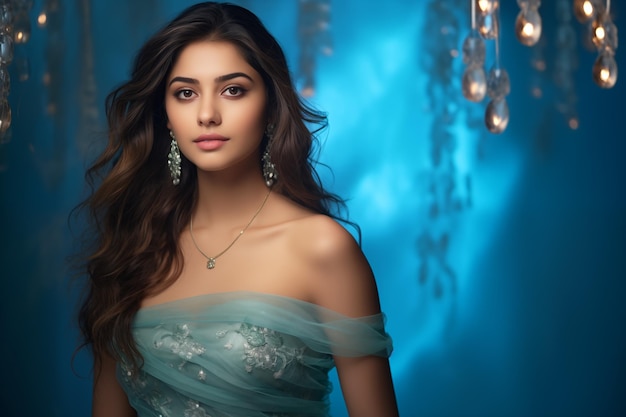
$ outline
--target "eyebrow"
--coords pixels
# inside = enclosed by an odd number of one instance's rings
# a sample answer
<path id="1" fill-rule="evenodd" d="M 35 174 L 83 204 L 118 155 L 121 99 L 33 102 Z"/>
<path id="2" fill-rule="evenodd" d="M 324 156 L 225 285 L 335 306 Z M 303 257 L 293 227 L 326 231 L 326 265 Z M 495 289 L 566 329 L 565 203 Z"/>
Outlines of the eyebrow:
<path id="1" fill-rule="evenodd" d="M 215 78 L 215 82 L 223 82 L 231 80 L 239 77 L 243 77 L 248 79 L 253 82 L 254 80 L 248 75 L 242 72 L 233 73 L 222 75 Z M 170 81 L 168 85 L 171 86 L 175 82 L 180 82 L 192 84 L 199 84 L 198 80 L 193 78 L 177 76 Z"/>

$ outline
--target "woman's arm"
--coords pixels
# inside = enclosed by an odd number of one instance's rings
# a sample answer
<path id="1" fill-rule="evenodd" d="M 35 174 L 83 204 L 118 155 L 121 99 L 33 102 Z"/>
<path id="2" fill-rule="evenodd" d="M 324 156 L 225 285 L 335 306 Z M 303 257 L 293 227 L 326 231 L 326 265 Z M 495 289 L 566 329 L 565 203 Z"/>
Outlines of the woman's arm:
<path id="1" fill-rule="evenodd" d="M 101 360 L 96 362 L 100 366 L 96 366 L 94 377 L 93 399 L 92 406 L 92 417 L 136 417 L 135 411 L 130 405 L 126 395 L 119 384 L 116 377 L 116 361 L 107 355 L 102 355 Z"/>
<path id="2" fill-rule="evenodd" d="M 398 412 L 388 359 L 372 356 L 357 358 L 351 358 L 334 356 L 343 395 L 349 415 L 361 417 L 398 417 Z"/>
<path id="3" fill-rule="evenodd" d="M 344 228 L 330 219 L 322 220 L 318 218 L 313 229 L 306 233 L 313 259 L 315 272 L 310 283 L 315 303 L 350 317 L 363 317 L 380 313 L 380 304 L 375 280 L 369 264 L 355 240 Z M 398 412 L 395 394 L 388 359 L 376 356 L 355 357 L 357 358 L 335 356 L 335 361 L 345 402 L 350 416 L 365 417 L 397 417 Z"/>

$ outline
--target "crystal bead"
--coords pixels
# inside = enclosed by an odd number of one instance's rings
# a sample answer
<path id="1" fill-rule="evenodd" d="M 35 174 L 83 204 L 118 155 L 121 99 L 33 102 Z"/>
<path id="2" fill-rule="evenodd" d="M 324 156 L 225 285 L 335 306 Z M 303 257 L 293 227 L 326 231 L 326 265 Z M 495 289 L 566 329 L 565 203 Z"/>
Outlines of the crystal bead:
<path id="1" fill-rule="evenodd" d="M 542 23 L 541 16 L 536 8 L 527 8 L 520 11 L 516 19 L 515 26 L 515 34 L 520 43 L 526 46 L 532 46 L 536 44 L 541 37 L 542 29 Z"/>
<path id="2" fill-rule="evenodd" d="M 0 101 L 0 134 L 5 133 L 9 128 L 11 124 L 12 119 L 11 108 L 6 98 L 2 98 Z"/>
<path id="3" fill-rule="evenodd" d="M 603 7 L 598 3 L 598 0 L 574 0 L 573 6 L 574 14 L 579 22 L 583 23 L 587 22 L 596 16 L 599 7 Z"/>
<path id="4" fill-rule="evenodd" d="M 14 46 L 13 43 L 13 39 L 8 35 L 4 33 L 0 33 L 0 64 L 8 65 L 12 62 L 13 58 L 13 50 Z"/>
<path id="5" fill-rule="evenodd" d="M 495 99 L 490 101 L 487 106 L 485 113 L 485 124 L 487 128 L 491 133 L 498 134 L 502 133 L 507 127 L 509 120 L 509 109 L 508 104 L 505 98 L 500 99 Z"/>
<path id="6" fill-rule="evenodd" d="M 478 30 L 481 36 L 485 39 L 494 39 L 498 36 L 499 32 L 499 24 L 497 16 L 492 14 L 488 14 L 486 15 L 480 15 L 477 17 L 478 25 Z"/>
<path id="7" fill-rule="evenodd" d="M 12 24 L 13 20 L 13 10 L 11 6 L 11 3 L 3 1 L 0 5 L 0 27 L 4 27 L 2 28 L 8 27 Z"/>
<path id="8" fill-rule="evenodd" d="M 0 66 L 0 97 L 7 97 L 10 93 L 10 74 L 8 70 L 5 66 Z"/>
<path id="9" fill-rule="evenodd" d="M 599 54 L 593 66 L 592 73 L 594 82 L 599 86 L 603 88 L 612 88 L 616 83 L 618 75 L 618 68 L 613 54 L 609 51 L 605 50 Z"/>
<path id="10" fill-rule="evenodd" d="M 489 97 L 495 100 L 504 98 L 509 95 L 510 91 L 510 81 L 508 73 L 505 69 L 495 66 L 490 70 L 487 80 L 487 93 Z"/>
<path id="11" fill-rule="evenodd" d="M 616 26 L 607 15 L 600 15 L 595 18 L 591 26 L 592 34 L 592 40 L 595 46 L 600 50 L 606 48 L 615 51 L 618 46 L 618 39 L 617 28 Z"/>
<path id="12" fill-rule="evenodd" d="M 487 84 L 485 71 L 483 67 L 476 65 L 471 65 L 465 68 L 462 78 L 462 93 L 467 100 L 474 102 L 481 102 L 485 96 L 487 88 Z"/>
<path id="13" fill-rule="evenodd" d="M 498 8 L 499 6 L 499 0 L 477 0 L 477 3 L 479 11 L 483 14 L 491 14 L 495 12 Z"/>
<path id="14" fill-rule="evenodd" d="M 13 24 L 13 35 L 15 43 L 19 44 L 28 42 L 30 38 L 31 34 L 31 25 L 28 13 L 23 12 L 19 12 L 15 17 Z"/>
<path id="15" fill-rule="evenodd" d="M 483 39 L 476 30 L 472 30 L 469 34 L 464 41 L 462 49 L 463 53 L 463 62 L 467 65 L 474 63 L 482 66 L 485 61 L 486 54 L 486 50 L 485 43 Z"/>

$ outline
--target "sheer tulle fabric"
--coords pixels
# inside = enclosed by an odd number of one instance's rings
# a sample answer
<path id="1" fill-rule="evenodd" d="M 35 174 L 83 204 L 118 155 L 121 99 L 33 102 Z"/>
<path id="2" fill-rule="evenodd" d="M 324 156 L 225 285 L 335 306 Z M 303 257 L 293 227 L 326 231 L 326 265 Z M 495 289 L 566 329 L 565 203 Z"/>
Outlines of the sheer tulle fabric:
<path id="1" fill-rule="evenodd" d="M 235 292 L 204 295 L 141 309 L 134 320 L 134 336 L 144 360 L 142 369 L 134 375 L 123 363 L 118 366 L 118 377 L 139 417 L 156 416 L 213 417 L 328 416 L 328 394 L 332 390 L 327 373 L 334 367 L 333 355 L 354 357 L 372 355 L 388 357 L 392 350 L 391 338 L 384 331 L 384 318 L 382 314 L 366 317 L 350 318 L 313 304 L 291 298 L 259 293 Z"/>

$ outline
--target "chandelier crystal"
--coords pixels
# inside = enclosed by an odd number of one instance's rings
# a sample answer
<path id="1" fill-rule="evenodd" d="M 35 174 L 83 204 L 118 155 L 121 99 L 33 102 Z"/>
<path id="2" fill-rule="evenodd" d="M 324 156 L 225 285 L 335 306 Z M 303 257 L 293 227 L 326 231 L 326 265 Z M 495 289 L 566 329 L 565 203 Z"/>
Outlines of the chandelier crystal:
<path id="1" fill-rule="evenodd" d="M 465 39 L 463 45 L 463 61 L 466 66 L 461 79 L 462 93 L 466 99 L 473 102 L 481 102 L 486 95 L 491 99 L 485 109 L 484 121 L 485 125 L 490 132 L 496 134 L 502 133 L 508 125 L 510 114 L 506 97 L 510 92 L 510 80 L 507 72 L 500 64 L 499 49 L 500 33 L 499 0 L 470 0 L 471 12 L 471 31 Z M 495 63 L 487 76 L 485 70 L 485 63 L 486 51 L 485 40 L 495 40 Z M 530 10 L 532 5 L 540 2 L 526 0 L 526 8 Z"/>
<path id="2" fill-rule="evenodd" d="M 487 81 L 484 66 L 486 54 L 485 42 L 474 27 L 465 40 L 462 48 L 463 54 L 463 61 L 466 67 L 462 77 L 462 91 L 465 98 L 473 102 L 481 102 L 485 96 L 487 89 Z"/>
<path id="3" fill-rule="evenodd" d="M 610 14 L 610 0 L 607 0 L 605 9 L 597 8 L 598 12 L 595 17 L 592 23 L 592 40 L 598 51 L 598 56 L 593 66 L 592 72 L 593 78 L 597 85 L 603 88 L 611 88 L 616 84 L 618 75 L 618 67 L 615 59 L 615 55 L 618 45 L 618 34 L 616 25 L 613 23 Z"/>
<path id="4" fill-rule="evenodd" d="M 331 26 L 330 24 L 331 8 L 330 0 L 299 0 L 298 35 L 300 49 L 299 53 L 298 68 L 298 77 L 301 85 L 299 89 L 301 94 L 305 97 L 312 97 L 315 93 L 315 71 L 317 54 L 321 52 L 324 55 L 328 56 L 333 54 L 333 48 L 330 30 Z"/>
<path id="5" fill-rule="evenodd" d="M 515 34 L 520 43 L 526 46 L 534 46 L 540 39 L 542 31 L 542 20 L 538 10 L 541 3 L 540 0 L 518 0 L 520 11 L 516 19 L 515 26 Z"/>
<path id="6" fill-rule="evenodd" d="M 579 121 L 574 106 L 576 96 L 572 73 L 577 61 L 575 54 L 576 35 L 570 24 L 573 15 L 579 21 L 588 25 L 589 31 L 589 44 L 596 49 L 598 54 L 592 69 L 592 79 L 599 87 L 610 89 L 616 84 L 618 77 L 618 67 L 615 56 L 618 45 L 618 30 L 612 19 L 610 12 L 610 0 L 558 0 L 556 4 L 558 25 L 556 38 L 557 50 L 555 56 L 555 82 L 560 91 L 557 106 L 565 116 L 571 129 L 578 129 Z M 471 30 L 463 42 L 463 62 L 465 66 L 461 80 L 462 95 L 471 102 L 481 102 L 486 94 L 490 99 L 485 110 L 485 125 L 491 133 L 498 134 L 506 130 L 511 115 L 506 98 L 510 92 L 510 82 L 507 70 L 500 65 L 500 25 L 498 0 L 470 0 L 471 12 Z M 516 0 L 520 10 L 516 18 L 514 32 L 520 43 L 526 46 L 535 47 L 541 39 L 543 23 L 539 10 L 542 0 Z M 495 61 L 488 75 L 485 74 L 485 40 L 493 40 L 495 45 Z M 536 71 L 546 71 L 545 59 L 538 59 L 532 62 Z M 532 89 L 532 95 L 538 98 L 542 96 L 542 88 L 536 87 Z"/>
<path id="7" fill-rule="evenodd" d="M 0 0 L 0 142 L 6 141 L 9 136 L 8 132 L 12 121 L 12 114 L 9 99 L 11 81 L 8 68 L 14 62 L 14 49 L 16 44 L 22 44 L 28 41 L 31 35 L 31 24 L 29 18 L 29 14 L 33 4 L 33 0 Z M 24 68 L 28 68 L 28 62 L 22 62 L 20 65 L 20 73 L 22 73 Z"/>

